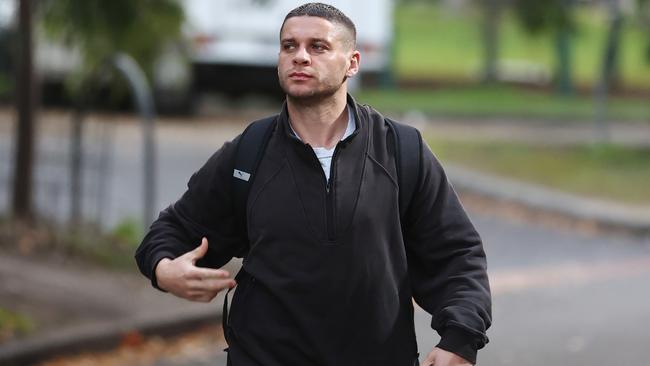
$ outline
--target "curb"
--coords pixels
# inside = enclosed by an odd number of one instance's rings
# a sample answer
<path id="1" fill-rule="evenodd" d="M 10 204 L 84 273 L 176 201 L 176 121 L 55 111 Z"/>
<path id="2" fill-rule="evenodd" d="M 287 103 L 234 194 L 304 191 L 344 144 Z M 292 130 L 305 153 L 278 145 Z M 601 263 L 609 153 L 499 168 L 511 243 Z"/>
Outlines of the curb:
<path id="1" fill-rule="evenodd" d="M 650 236 L 650 207 L 634 206 L 583 197 L 551 189 L 537 185 L 477 172 L 451 164 L 445 164 L 445 169 L 455 189 L 484 197 L 495 201 L 512 203 L 529 210 L 558 216 L 580 222 L 590 222 L 600 229 L 621 231 L 640 236 Z"/>
<path id="2" fill-rule="evenodd" d="M 107 350 L 119 346 L 128 335 L 161 336 L 170 336 L 191 330 L 209 324 L 221 324 L 221 309 L 217 308 L 163 314 L 152 317 L 145 317 L 115 321 L 104 321 L 66 329 L 30 339 L 12 342 L 0 346 L 0 365 L 13 366 L 23 366 L 59 356 L 82 352 Z"/>

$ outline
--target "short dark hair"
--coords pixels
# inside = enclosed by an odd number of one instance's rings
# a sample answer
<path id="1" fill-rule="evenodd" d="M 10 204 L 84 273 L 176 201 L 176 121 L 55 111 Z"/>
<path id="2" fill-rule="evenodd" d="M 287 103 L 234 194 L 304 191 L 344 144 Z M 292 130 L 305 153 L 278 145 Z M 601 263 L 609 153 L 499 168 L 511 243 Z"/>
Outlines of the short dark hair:
<path id="1" fill-rule="evenodd" d="M 350 18 L 337 8 L 331 5 L 317 2 L 313 2 L 311 3 L 307 3 L 297 7 L 289 12 L 284 19 L 280 31 L 281 32 L 286 22 L 289 18 L 301 16 L 310 16 L 322 18 L 331 22 L 343 25 L 350 33 L 352 37 L 352 46 L 356 48 L 356 27 Z"/>

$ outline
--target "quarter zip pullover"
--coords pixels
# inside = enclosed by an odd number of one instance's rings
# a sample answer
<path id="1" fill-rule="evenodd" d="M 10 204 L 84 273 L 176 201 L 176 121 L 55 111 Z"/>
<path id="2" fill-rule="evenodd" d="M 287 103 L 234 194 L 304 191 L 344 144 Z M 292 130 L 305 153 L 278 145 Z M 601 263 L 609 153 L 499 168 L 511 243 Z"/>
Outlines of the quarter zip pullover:
<path id="1" fill-rule="evenodd" d="M 234 366 L 267 366 L 308 365 L 337 366 L 368 365 L 391 366 L 416 364 L 418 354 L 413 322 L 413 299 L 432 316 L 431 326 L 442 336 L 440 347 L 474 362 L 477 352 L 487 341 L 485 333 L 491 322 L 491 306 L 485 256 L 480 238 L 460 204 L 439 163 L 424 143 L 418 183 L 404 222 L 400 222 L 399 201 L 393 135 L 381 115 L 370 107 L 357 104 L 350 96 L 348 102 L 358 126 L 349 137 L 338 143 L 333 154 L 329 190 L 314 151 L 291 134 L 286 107 L 282 110 L 256 173 L 247 202 L 247 228 L 250 250 L 244 260 L 230 314 L 231 335 L 229 356 Z M 174 258 L 196 247 L 203 236 L 208 237 L 210 248 L 198 265 L 217 268 L 228 262 L 244 243 L 242 233 L 236 232 L 230 185 L 238 137 L 222 147 L 189 181 L 187 190 L 181 199 L 160 214 L 135 254 L 141 271 L 155 282 L 155 266 L 162 257 Z"/>

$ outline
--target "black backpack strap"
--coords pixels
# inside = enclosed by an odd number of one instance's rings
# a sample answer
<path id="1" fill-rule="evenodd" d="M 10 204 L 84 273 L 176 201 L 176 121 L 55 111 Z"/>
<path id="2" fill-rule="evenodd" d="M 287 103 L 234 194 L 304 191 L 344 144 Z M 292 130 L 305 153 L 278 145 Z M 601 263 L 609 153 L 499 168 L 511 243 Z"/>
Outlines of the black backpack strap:
<path id="1" fill-rule="evenodd" d="M 400 217 L 403 222 L 414 195 L 420 173 L 422 143 L 422 139 L 420 133 L 416 128 L 396 122 L 388 118 L 384 119 L 392 131 L 395 138 L 395 153 L 399 190 L 399 201 Z"/>
<path id="2" fill-rule="evenodd" d="M 242 232 L 246 233 L 246 210 L 248 195 L 254 179 L 256 170 L 263 155 L 275 125 L 277 115 L 252 122 L 243 132 L 237 147 L 235 158 L 232 182 L 233 202 L 233 208 L 237 219 L 237 223 Z M 242 252 L 242 256 L 246 254 Z"/>
<path id="3" fill-rule="evenodd" d="M 277 115 L 252 122 L 242 133 L 236 149 L 232 180 L 233 209 L 236 217 L 236 224 L 240 232 L 244 233 L 246 243 L 243 248 L 239 252 L 234 255 L 237 257 L 245 257 L 249 249 L 247 233 L 247 214 L 246 209 L 249 192 L 254 180 L 258 166 L 261 160 L 271 135 L 274 129 Z M 222 313 L 222 327 L 226 341 L 230 346 L 233 335 L 229 320 L 228 297 L 233 288 L 229 288 L 225 295 Z M 245 273 L 242 267 L 234 278 L 239 282 L 241 276 Z M 228 352 L 228 348 L 223 350 Z"/>

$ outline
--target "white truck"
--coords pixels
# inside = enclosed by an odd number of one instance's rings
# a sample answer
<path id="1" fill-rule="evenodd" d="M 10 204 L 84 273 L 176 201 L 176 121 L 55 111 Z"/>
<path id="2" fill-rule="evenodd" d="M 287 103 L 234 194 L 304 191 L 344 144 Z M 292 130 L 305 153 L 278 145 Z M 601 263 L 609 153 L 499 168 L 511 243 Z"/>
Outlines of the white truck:
<path id="1" fill-rule="evenodd" d="M 277 85 L 276 66 L 279 47 L 279 35 L 280 27 L 285 15 L 292 9 L 304 3 L 306 0 L 183 0 L 186 19 L 184 33 L 189 45 L 189 57 L 193 65 L 194 85 L 199 88 L 229 89 L 233 93 L 243 93 L 256 88 L 266 91 L 279 90 Z M 390 65 L 391 48 L 393 32 L 393 0 L 331 0 L 327 2 L 343 11 L 356 24 L 358 46 L 361 52 L 361 81 L 371 81 L 386 71 Z"/>

